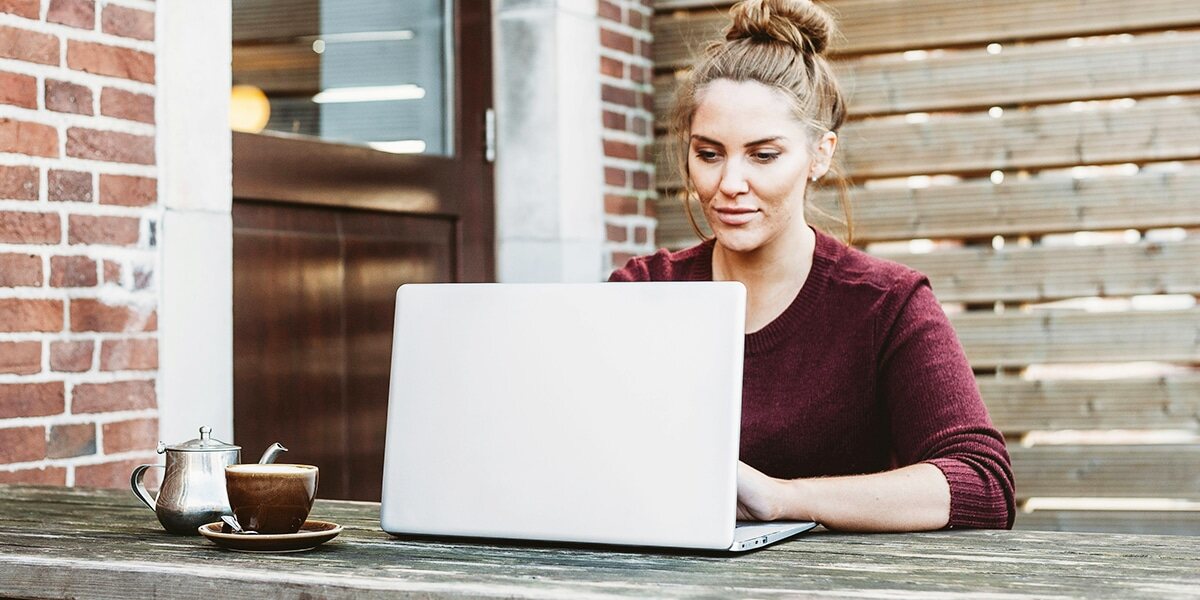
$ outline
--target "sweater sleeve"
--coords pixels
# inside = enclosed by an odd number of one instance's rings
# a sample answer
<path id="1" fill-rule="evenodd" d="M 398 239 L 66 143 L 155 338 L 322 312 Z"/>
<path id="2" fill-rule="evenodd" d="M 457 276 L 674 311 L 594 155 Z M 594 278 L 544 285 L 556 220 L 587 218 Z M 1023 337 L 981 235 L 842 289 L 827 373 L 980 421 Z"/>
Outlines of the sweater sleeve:
<path id="1" fill-rule="evenodd" d="M 647 264 L 647 260 L 643 257 L 635 257 L 628 260 L 625 266 L 612 272 L 607 280 L 610 282 L 642 282 L 651 280 L 651 275 Z"/>
<path id="2" fill-rule="evenodd" d="M 895 297 L 900 305 L 893 319 L 881 319 L 878 335 L 881 342 L 878 390 L 889 412 L 894 453 L 899 467 L 926 461 L 938 467 L 949 482 L 951 503 L 948 527 L 1011 528 L 1015 517 L 1015 495 L 1011 465 L 1003 437 L 992 424 L 979 393 L 975 378 L 961 345 L 949 321 L 925 279 L 913 283 L 910 279 Z"/>

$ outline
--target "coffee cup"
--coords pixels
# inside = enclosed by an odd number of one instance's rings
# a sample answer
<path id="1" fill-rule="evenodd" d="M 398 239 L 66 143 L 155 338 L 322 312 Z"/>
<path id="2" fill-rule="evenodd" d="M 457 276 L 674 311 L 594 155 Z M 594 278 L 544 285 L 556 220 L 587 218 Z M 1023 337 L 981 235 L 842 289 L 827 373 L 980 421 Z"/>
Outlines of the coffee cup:
<path id="1" fill-rule="evenodd" d="M 284 534 L 297 532 L 303 525 L 311 509 L 317 489 L 319 471 L 316 466 L 293 464 L 237 464 L 225 467 L 226 488 L 230 507 L 242 529 L 263 534 Z"/>

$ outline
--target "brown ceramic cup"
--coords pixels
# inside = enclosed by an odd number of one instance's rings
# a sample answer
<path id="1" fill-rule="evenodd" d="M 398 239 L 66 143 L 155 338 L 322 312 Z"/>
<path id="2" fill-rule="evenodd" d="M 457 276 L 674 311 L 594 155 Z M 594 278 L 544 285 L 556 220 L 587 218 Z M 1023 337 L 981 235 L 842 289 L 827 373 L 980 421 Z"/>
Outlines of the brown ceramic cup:
<path id="1" fill-rule="evenodd" d="M 318 468 L 310 465 L 284 464 L 239 464 L 225 467 L 226 486 L 230 508 L 243 529 L 264 534 L 284 534 L 297 532 L 304 525 L 314 500 L 318 482 Z"/>

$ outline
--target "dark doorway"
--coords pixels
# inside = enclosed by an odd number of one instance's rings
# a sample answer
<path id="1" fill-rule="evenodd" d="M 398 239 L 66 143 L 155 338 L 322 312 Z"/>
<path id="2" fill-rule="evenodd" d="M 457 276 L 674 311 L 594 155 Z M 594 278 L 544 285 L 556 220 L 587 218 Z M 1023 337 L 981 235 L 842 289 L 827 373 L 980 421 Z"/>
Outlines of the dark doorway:
<path id="1" fill-rule="evenodd" d="M 380 493 L 395 289 L 408 282 L 489 281 L 494 279 L 492 168 L 487 156 L 487 114 L 491 106 L 490 2 L 428 1 L 444 9 L 445 89 L 440 95 L 428 84 L 341 80 L 329 73 L 338 65 L 330 60 L 337 45 L 374 42 L 381 48 L 427 38 L 439 25 L 418 19 L 410 30 L 395 26 L 321 30 L 340 22 L 315 0 L 291 4 L 284 29 L 248 25 L 239 30 L 239 14 L 255 16 L 282 2 L 268 0 L 234 1 L 234 83 L 256 85 L 270 99 L 273 124 L 263 133 L 234 132 L 234 421 L 236 441 L 246 449 L 245 461 L 275 440 L 291 449 L 281 460 L 313 464 L 321 468 L 320 498 L 378 500 Z M 391 92 L 423 87 L 420 98 L 444 102 L 444 111 L 389 118 L 387 100 L 367 99 L 365 116 L 348 110 L 353 107 L 317 102 L 321 94 Z M 312 55 L 319 41 L 324 52 L 315 64 Z M 371 127 L 361 128 L 362 122 L 379 123 L 377 140 Z M 366 68 L 361 77 L 376 77 L 376 69 Z M 418 53 L 428 62 L 428 47 Z M 290 124 L 298 134 L 284 133 Z M 397 109 L 411 109 L 397 100 Z"/>

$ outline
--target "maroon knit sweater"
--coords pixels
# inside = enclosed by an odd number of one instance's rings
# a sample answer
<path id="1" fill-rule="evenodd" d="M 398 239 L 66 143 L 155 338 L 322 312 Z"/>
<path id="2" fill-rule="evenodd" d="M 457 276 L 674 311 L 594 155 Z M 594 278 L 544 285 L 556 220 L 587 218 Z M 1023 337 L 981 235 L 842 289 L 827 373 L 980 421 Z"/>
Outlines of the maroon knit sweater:
<path id="1" fill-rule="evenodd" d="M 1003 437 L 991 424 L 961 345 L 924 276 L 904 266 L 870 256 L 818 231 L 812 269 L 796 299 L 780 316 L 759 331 L 746 335 L 740 456 L 744 462 L 775 478 L 793 478 L 873 473 L 926 461 L 938 467 L 948 479 L 951 496 L 949 527 L 1011 528 L 1015 516 L 1013 476 Z M 662 250 L 651 256 L 635 258 L 610 276 L 610 281 L 711 281 L 713 241 L 675 253 Z"/>

